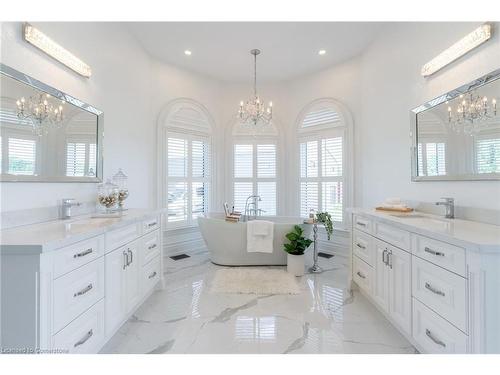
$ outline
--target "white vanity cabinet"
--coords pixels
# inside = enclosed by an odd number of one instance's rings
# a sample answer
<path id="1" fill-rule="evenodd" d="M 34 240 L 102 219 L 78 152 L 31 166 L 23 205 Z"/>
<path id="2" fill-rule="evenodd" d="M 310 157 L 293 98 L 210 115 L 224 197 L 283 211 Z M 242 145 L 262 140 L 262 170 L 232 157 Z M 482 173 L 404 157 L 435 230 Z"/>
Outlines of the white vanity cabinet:
<path id="1" fill-rule="evenodd" d="M 371 254 L 366 257 L 373 259 L 373 265 L 371 272 L 373 280 L 371 289 L 364 289 L 382 311 L 391 315 L 400 329 L 404 330 L 407 334 L 411 334 L 411 254 L 375 237 L 364 240 L 371 245 L 366 247 Z M 369 234 L 360 234 L 357 229 L 353 229 L 353 263 L 356 263 L 353 269 L 357 272 L 359 262 L 364 262 L 358 257 L 360 239 Z M 353 274 L 354 281 L 358 283 L 358 278 Z M 364 222 L 368 222 L 365 218 Z"/>
<path id="2" fill-rule="evenodd" d="M 109 226 L 100 227 L 100 232 L 79 233 L 73 237 L 65 234 L 63 241 L 71 243 L 59 247 L 60 242 L 45 242 L 40 239 L 40 244 L 12 245 L 2 243 L 1 251 L 2 325 L 0 346 L 4 352 L 44 352 L 97 353 L 104 344 L 131 315 L 160 283 L 162 274 L 161 251 L 161 215 L 153 213 L 132 211 L 119 222 L 108 221 Z M 71 229 L 71 224 L 53 222 L 53 226 L 59 230 Z M 41 227 L 34 226 L 36 231 Z"/>
<path id="3" fill-rule="evenodd" d="M 355 209 L 352 218 L 352 278 L 359 288 L 419 351 L 426 353 L 500 353 L 500 325 L 497 318 L 500 312 L 500 227 L 461 220 L 441 220 L 431 215 L 419 215 L 414 219 L 367 210 Z M 360 278 L 359 274 L 367 277 Z"/>

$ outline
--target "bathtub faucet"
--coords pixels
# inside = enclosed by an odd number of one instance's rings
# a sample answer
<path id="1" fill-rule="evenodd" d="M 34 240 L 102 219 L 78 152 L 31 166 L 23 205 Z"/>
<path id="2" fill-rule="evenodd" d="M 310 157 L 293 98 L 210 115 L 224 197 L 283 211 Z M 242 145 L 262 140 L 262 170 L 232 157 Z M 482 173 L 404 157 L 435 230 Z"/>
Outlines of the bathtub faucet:
<path id="1" fill-rule="evenodd" d="M 258 202 L 262 200 L 260 196 L 258 195 L 250 195 L 246 200 L 243 221 L 248 221 L 249 219 L 250 213 L 253 212 L 253 219 L 256 219 L 257 215 L 264 211 L 259 209 L 258 208 Z M 251 210 L 250 206 L 254 207 Z M 254 200 L 250 202 L 249 203 L 250 200 Z"/>

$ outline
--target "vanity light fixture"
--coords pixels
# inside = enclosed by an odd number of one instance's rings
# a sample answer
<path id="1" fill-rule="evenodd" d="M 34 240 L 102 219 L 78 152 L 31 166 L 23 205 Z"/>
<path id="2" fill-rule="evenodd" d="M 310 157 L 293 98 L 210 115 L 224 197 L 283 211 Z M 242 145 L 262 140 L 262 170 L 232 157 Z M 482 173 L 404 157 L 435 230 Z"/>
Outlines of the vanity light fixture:
<path id="1" fill-rule="evenodd" d="M 321 56 L 326 54 L 326 50 L 322 49 L 318 51 L 318 54 L 321 55 Z"/>
<path id="2" fill-rule="evenodd" d="M 87 78 L 91 76 L 91 67 L 79 59 L 74 55 L 36 28 L 28 23 L 24 23 L 23 36 L 26 41 L 38 48 L 50 56 L 81 75 Z"/>
<path id="3" fill-rule="evenodd" d="M 423 66 L 421 70 L 422 76 L 426 77 L 431 75 L 459 58 L 488 40 L 491 38 L 491 24 L 483 24 L 447 49 Z"/>
<path id="4" fill-rule="evenodd" d="M 184 53 L 185 55 L 190 56 L 192 55 L 192 52 L 189 50 L 185 50 Z"/>

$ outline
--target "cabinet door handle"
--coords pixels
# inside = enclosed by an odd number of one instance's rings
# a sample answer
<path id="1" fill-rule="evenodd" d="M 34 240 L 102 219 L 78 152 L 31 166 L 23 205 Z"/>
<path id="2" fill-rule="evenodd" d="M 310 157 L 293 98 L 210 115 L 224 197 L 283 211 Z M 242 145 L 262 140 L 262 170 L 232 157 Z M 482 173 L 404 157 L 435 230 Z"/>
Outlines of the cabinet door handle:
<path id="1" fill-rule="evenodd" d="M 387 265 L 386 254 L 389 252 L 387 251 L 389 250 L 385 249 L 382 254 L 382 260 L 385 265 Z"/>
<path id="2" fill-rule="evenodd" d="M 127 265 L 131 264 L 133 261 L 133 252 L 129 249 L 127 249 L 128 253 L 129 255 L 130 253 L 130 261 Z"/>
<path id="3" fill-rule="evenodd" d="M 366 276 L 364 275 L 359 271 L 357 271 L 357 274 L 360 278 L 365 279 L 366 279 Z"/>
<path id="4" fill-rule="evenodd" d="M 93 289 L 93 287 L 92 283 L 88 285 L 88 286 L 81 290 L 75 293 L 74 292 L 74 297 L 77 297 L 85 294 L 91 290 Z"/>
<path id="5" fill-rule="evenodd" d="M 437 251 L 434 250 L 428 247 L 425 247 L 424 250 L 426 252 L 436 256 L 440 256 L 444 257 L 445 255 L 444 253 Z"/>
<path id="6" fill-rule="evenodd" d="M 393 266 L 392 259 L 392 254 L 393 256 L 392 250 L 390 251 L 388 251 L 387 258 L 387 264 L 390 268 L 391 270 Z"/>
<path id="7" fill-rule="evenodd" d="M 82 345 L 90 339 L 93 335 L 93 331 L 92 329 L 88 331 L 84 337 L 74 344 L 74 348 L 78 347 L 78 346 Z"/>
<path id="8" fill-rule="evenodd" d="M 91 248 L 88 249 L 82 252 L 74 254 L 73 258 L 74 257 L 75 258 L 83 257 L 92 253 L 93 251 L 93 249 Z"/>
<path id="9" fill-rule="evenodd" d="M 366 223 L 361 222 L 357 221 L 356 224 L 361 226 L 366 227 Z"/>
<path id="10" fill-rule="evenodd" d="M 366 246 L 363 245 L 359 243 L 356 243 L 356 245 L 357 247 L 362 249 L 366 249 Z"/>
<path id="11" fill-rule="evenodd" d="M 429 337 L 432 341 L 438 345 L 439 345 L 445 348 L 446 346 L 446 344 L 440 340 L 436 338 L 432 335 L 432 332 L 428 329 L 426 329 L 425 333 L 427 337 Z"/>
<path id="12" fill-rule="evenodd" d="M 128 260 L 128 253 L 125 251 L 123 251 L 124 259 L 123 269 L 124 269 L 129 265 Z"/>
<path id="13" fill-rule="evenodd" d="M 425 288 L 429 290 L 435 294 L 445 297 L 445 293 L 441 291 L 436 289 L 433 287 L 427 282 L 425 284 Z"/>
<path id="14" fill-rule="evenodd" d="M 149 222 L 148 227 L 152 227 L 157 225 L 157 224 L 156 220 L 155 222 L 150 223 Z"/>
<path id="15" fill-rule="evenodd" d="M 147 277 L 150 279 L 154 278 L 157 274 L 157 272 L 155 271 Z"/>
<path id="16" fill-rule="evenodd" d="M 155 244 L 157 243 L 153 244 L 148 247 L 148 251 L 149 250 L 153 249 L 157 247 L 157 244 Z"/>

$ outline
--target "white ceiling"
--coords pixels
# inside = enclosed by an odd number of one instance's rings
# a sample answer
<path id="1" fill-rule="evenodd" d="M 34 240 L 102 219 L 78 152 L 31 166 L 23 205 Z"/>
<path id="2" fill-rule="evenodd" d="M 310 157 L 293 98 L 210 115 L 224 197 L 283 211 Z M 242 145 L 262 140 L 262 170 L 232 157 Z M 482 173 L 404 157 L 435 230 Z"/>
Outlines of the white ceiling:
<path id="1" fill-rule="evenodd" d="M 255 47 L 262 51 L 258 58 L 258 81 L 279 81 L 318 71 L 358 55 L 369 45 L 381 28 L 381 23 L 355 22 L 246 22 L 176 22 L 138 22 L 126 23 L 126 27 L 138 40 L 150 55 L 162 61 L 225 81 L 244 82 L 251 81 L 253 73 L 253 61 L 249 51 Z M 328 51 L 322 56 L 317 55 L 320 48 Z M 187 57 L 184 53 L 185 49 L 192 50 L 192 55 Z"/>

